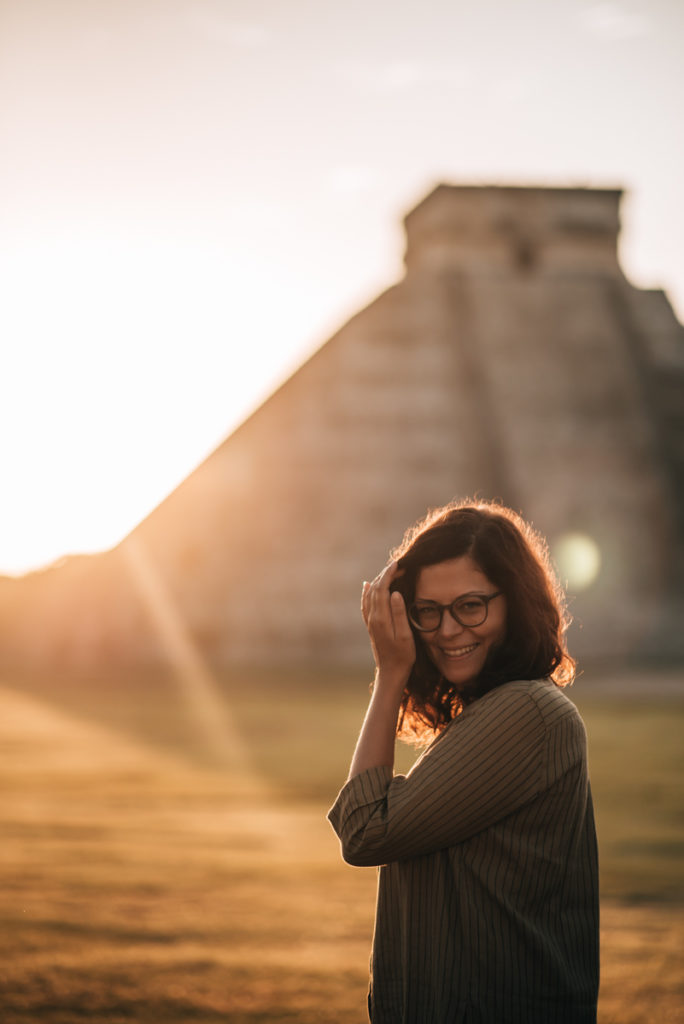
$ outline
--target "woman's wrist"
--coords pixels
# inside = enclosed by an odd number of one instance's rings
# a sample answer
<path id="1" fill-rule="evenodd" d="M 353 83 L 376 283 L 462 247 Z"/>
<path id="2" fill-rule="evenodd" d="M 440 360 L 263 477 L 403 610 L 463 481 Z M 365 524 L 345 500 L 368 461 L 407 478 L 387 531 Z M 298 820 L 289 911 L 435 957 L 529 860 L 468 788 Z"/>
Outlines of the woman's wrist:
<path id="1" fill-rule="evenodd" d="M 403 677 L 392 674 L 388 677 L 385 673 L 377 671 L 373 691 L 352 761 L 349 776 L 351 778 L 365 770 L 374 767 L 386 766 L 392 768 L 394 763 L 394 750 L 399 713 L 404 686 L 399 684 Z"/>
<path id="2" fill-rule="evenodd" d="M 377 668 L 375 675 L 373 686 L 373 693 L 379 692 L 390 699 L 395 699 L 398 706 L 401 702 L 410 674 L 410 669 L 399 668 L 385 669 Z"/>

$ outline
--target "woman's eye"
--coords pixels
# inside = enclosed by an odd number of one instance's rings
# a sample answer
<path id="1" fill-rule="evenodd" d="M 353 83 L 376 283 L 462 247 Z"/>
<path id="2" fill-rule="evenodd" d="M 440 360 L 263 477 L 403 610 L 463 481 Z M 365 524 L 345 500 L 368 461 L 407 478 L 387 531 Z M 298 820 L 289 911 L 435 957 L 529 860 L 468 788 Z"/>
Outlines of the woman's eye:
<path id="1" fill-rule="evenodd" d="M 428 606 L 416 606 L 413 611 L 414 616 L 417 622 L 421 625 L 429 625 L 433 622 L 439 619 L 439 609 L 434 606 L 426 605 Z"/>

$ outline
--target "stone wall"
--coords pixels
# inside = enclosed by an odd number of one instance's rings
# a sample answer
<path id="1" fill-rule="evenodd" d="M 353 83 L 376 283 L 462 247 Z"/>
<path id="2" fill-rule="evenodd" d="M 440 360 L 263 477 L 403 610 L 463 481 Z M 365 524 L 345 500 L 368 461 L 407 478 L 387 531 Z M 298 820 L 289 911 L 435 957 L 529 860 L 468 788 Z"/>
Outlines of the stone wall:
<path id="1" fill-rule="evenodd" d="M 153 661 L 167 656 L 172 633 L 185 630 L 188 642 L 216 662 L 276 663 L 359 662 L 369 659 L 358 611 L 361 581 L 375 575 L 409 524 L 431 506 L 472 494 L 502 499 L 523 513 L 556 545 L 568 533 L 586 536 L 600 553 L 601 568 L 593 584 L 572 596 L 574 649 L 581 654 L 625 656 L 643 653 L 677 654 L 682 645 L 669 617 L 680 615 L 684 538 L 682 471 L 684 464 L 684 334 L 663 293 L 638 291 L 626 281 L 617 261 L 619 191 L 581 189 L 439 187 L 407 216 L 406 277 L 351 319 L 115 550 L 78 573 L 43 574 L 42 592 L 57 591 L 44 642 L 48 655 L 89 664 L 105 657 Z"/>

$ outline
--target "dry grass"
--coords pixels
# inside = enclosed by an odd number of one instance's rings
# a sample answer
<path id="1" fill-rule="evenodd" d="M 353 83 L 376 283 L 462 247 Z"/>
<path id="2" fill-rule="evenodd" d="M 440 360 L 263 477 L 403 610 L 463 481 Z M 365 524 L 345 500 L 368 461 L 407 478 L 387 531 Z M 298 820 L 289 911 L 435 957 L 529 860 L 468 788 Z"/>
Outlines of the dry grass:
<path id="1" fill-rule="evenodd" d="M 16 681 L 0 690 L 0 769 L 2 776 L 0 879 L 0 1020 L 5 1024 L 100 1022 L 150 1024 L 293 1022 L 300 1024 L 363 1023 L 376 872 L 344 867 L 324 816 L 348 757 L 365 699 L 364 687 L 339 680 L 325 690 L 283 679 L 223 680 L 221 696 L 248 748 L 222 765 L 209 763 L 191 712 L 162 678 Z M 682 1020 L 682 939 L 680 847 L 684 830 L 677 789 L 684 706 L 673 700 L 644 709 L 607 700 L 582 707 L 592 739 L 592 764 L 601 836 L 604 880 L 601 1024 L 664 1024 Z"/>

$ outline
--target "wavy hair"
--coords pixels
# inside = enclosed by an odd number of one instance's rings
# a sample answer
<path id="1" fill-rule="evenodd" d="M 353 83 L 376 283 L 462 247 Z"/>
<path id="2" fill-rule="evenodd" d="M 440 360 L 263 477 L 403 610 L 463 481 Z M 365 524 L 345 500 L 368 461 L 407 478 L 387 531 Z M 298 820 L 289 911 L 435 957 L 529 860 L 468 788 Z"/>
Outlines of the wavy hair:
<path id="1" fill-rule="evenodd" d="M 553 570 L 545 540 L 522 517 L 502 504 L 481 500 L 465 500 L 434 509 L 407 531 L 401 543 L 392 553 L 403 573 L 391 587 L 401 592 L 407 607 L 413 602 L 418 575 L 422 568 L 468 554 L 496 588 L 503 592 L 508 606 L 504 639 L 493 647 L 479 676 L 468 690 L 460 692 L 441 676 L 428 655 L 419 631 L 414 630 L 417 656 L 404 693 L 397 732 L 404 739 L 419 744 L 427 742 L 472 701 L 505 682 L 548 677 L 561 687 L 574 680 L 575 663 L 566 650 L 565 636 L 570 620 L 566 607 L 565 596 Z"/>

